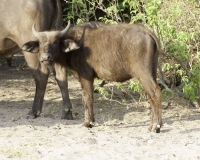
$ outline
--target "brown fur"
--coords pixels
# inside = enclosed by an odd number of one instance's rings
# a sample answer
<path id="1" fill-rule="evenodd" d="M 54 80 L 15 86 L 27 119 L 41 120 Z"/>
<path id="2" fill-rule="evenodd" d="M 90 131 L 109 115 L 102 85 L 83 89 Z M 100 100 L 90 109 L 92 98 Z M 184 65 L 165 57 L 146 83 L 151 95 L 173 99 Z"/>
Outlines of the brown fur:
<path id="1" fill-rule="evenodd" d="M 122 82 L 135 76 L 141 83 L 144 89 L 149 96 L 152 109 L 152 118 L 149 130 L 151 131 L 160 132 L 160 128 L 162 124 L 161 113 L 161 93 L 156 81 L 156 72 L 159 53 L 161 50 L 159 41 L 155 34 L 145 28 L 144 26 L 136 24 L 133 25 L 129 24 L 107 25 L 91 25 L 87 23 L 80 26 L 76 26 L 69 31 L 68 38 L 72 39 L 80 45 L 80 49 L 67 53 L 67 62 L 68 66 L 79 80 L 83 90 L 83 103 L 85 107 L 85 120 L 84 125 L 87 127 L 91 127 L 91 122 L 94 122 L 93 103 L 93 82 L 95 77 L 105 80 L 112 81 Z M 80 42 L 81 37 L 84 39 Z"/>

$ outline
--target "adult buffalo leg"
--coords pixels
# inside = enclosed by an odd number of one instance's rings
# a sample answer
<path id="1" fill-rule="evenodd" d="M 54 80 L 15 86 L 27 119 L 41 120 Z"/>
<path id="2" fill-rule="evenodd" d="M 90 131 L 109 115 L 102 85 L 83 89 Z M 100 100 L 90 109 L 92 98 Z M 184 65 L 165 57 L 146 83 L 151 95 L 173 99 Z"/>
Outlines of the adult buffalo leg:
<path id="1" fill-rule="evenodd" d="M 152 114 L 151 123 L 149 129 L 149 131 L 153 131 L 157 133 L 159 133 L 162 125 L 161 107 L 161 93 L 160 89 L 155 80 L 155 79 L 151 73 L 153 73 L 152 72 L 148 70 L 144 71 L 146 69 L 142 69 L 144 70 L 140 72 L 135 72 L 135 73 L 142 85 L 144 89 L 147 93 L 150 99 L 150 103 L 152 110 Z"/>
<path id="2" fill-rule="evenodd" d="M 34 72 L 33 70 L 34 76 L 33 74 L 36 86 L 36 91 L 34 101 L 32 108 L 32 109 L 29 113 L 29 115 L 32 115 L 34 119 L 35 118 L 40 115 L 41 111 L 42 113 L 42 108 L 44 97 L 45 92 L 48 78 L 49 74 L 45 74 L 43 73 L 39 70 L 35 70 Z"/>
<path id="3" fill-rule="evenodd" d="M 94 82 L 93 78 L 89 79 L 80 78 L 80 81 L 82 89 L 82 102 L 85 108 L 85 117 L 84 126 L 86 127 L 90 127 L 90 128 L 92 127 L 92 123 L 96 120 L 94 119 L 93 106 L 93 80 Z"/>
<path id="4" fill-rule="evenodd" d="M 15 45 L 5 51 L 4 52 L 4 56 L 7 62 L 7 65 L 10 67 L 12 67 L 12 63 L 10 62 L 12 62 L 12 58 L 14 54 L 21 51 L 21 50 L 16 43 Z"/>
<path id="5" fill-rule="evenodd" d="M 37 118 L 35 117 L 39 116 L 42 111 L 42 106 L 44 98 L 44 96 L 46 88 L 48 78 L 49 74 L 49 71 L 45 65 L 41 64 L 40 63 L 38 60 L 37 54 L 27 53 L 29 52 L 23 52 L 24 54 L 24 56 L 29 67 L 30 67 L 35 81 L 36 89 L 34 100 L 31 111 L 27 114 L 34 117 L 32 118 Z"/>
<path id="6" fill-rule="evenodd" d="M 7 64 L 9 67 L 12 67 L 12 57 L 8 57 L 10 58 L 6 58 Z"/>
<path id="7" fill-rule="evenodd" d="M 55 69 L 54 74 L 56 78 L 56 80 L 58 84 L 61 91 L 62 96 L 63 100 L 63 105 L 61 111 L 61 118 L 64 119 L 72 120 L 73 118 L 71 108 L 72 110 L 72 105 L 69 98 L 68 88 L 67 75 L 67 69 L 59 64 L 57 63 L 55 63 Z"/>

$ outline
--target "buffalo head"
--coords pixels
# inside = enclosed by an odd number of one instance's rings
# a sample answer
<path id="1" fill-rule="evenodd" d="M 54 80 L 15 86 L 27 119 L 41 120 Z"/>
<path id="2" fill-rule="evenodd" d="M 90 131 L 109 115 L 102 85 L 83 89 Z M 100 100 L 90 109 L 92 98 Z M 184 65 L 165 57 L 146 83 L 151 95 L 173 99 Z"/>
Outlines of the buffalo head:
<path id="1" fill-rule="evenodd" d="M 26 43 L 22 46 L 22 50 L 25 51 L 27 51 L 33 53 L 39 53 L 39 56 L 40 62 L 46 65 L 48 65 L 52 64 L 57 56 L 58 56 L 60 48 L 59 47 L 61 46 L 60 43 L 63 36 L 66 35 L 69 30 L 70 26 L 70 21 L 69 21 L 67 26 L 64 30 L 60 31 L 56 30 L 57 31 L 48 31 L 40 32 L 36 31 L 35 27 L 33 24 L 32 29 L 33 35 L 39 40 L 35 41 L 30 41 Z M 78 49 L 78 46 L 73 46 L 73 49 Z M 65 51 L 68 52 L 72 49 L 69 48 L 69 49 Z"/>

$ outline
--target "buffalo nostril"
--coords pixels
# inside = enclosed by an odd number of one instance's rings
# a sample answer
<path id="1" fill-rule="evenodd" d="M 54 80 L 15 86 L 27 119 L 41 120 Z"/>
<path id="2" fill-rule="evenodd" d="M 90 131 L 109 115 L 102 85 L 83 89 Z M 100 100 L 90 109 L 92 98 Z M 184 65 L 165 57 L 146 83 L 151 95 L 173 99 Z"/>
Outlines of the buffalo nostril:
<path id="1" fill-rule="evenodd" d="M 41 56 L 41 61 L 48 61 L 52 60 L 52 56 L 48 53 L 43 53 Z"/>

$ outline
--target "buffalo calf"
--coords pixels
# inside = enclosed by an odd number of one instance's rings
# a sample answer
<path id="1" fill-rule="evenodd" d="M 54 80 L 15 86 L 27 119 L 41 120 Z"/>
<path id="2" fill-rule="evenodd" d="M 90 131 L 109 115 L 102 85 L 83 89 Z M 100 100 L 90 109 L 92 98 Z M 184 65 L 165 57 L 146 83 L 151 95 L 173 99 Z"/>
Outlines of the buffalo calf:
<path id="1" fill-rule="evenodd" d="M 67 65 L 75 76 L 80 81 L 83 92 L 82 102 L 85 107 L 85 120 L 84 125 L 87 127 L 91 127 L 92 122 L 94 122 L 93 104 L 93 86 L 94 78 L 97 77 L 104 80 L 122 82 L 134 77 L 135 77 L 139 80 L 150 99 L 150 103 L 152 108 L 152 116 L 149 131 L 159 132 L 162 124 L 161 111 L 161 92 L 156 80 L 158 58 L 160 50 L 160 43 L 157 37 L 150 31 L 143 26 L 138 24 L 131 24 L 103 25 L 98 23 L 95 25 L 88 22 L 71 28 L 65 37 L 67 39 L 61 45 L 63 52 L 68 52 L 66 57 Z M 69 52 L 69 50 L 77 49 L 77 44 L 80 48 L 80 49 Z"/>

